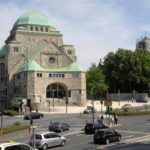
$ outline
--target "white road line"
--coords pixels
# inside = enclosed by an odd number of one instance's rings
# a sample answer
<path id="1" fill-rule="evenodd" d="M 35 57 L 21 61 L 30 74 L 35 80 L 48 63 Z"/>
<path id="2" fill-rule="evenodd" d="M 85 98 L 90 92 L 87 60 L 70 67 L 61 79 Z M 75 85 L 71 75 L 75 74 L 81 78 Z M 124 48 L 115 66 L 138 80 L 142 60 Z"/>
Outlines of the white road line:
<path id="1" fill-rule="evenodd" d="M 130 135 L 128 136 L 124 136 L 123 139 L 128 138 L 134 137 L 134 135 Z"/>
<path id="2" fill-rule="evenodd" d="M 124 130 L 118 130 L 116 131 L 128 133 L 139 134 L 143 134 L 148 135 L 150 133 L 140 132 L 136 131 Z"/>
<path id="3" fill-rule="evenodd" d="M 124 140 L 120 142 L 119 141 L 119 145 L 118 142 L 109 144 L 109 145 L 100 146 L 95 149 L 100 150 L 104 148 L 109 147 L 114 145 L 118 147 L 128 144 L 139 142 L 146 141 L 150 141 L 150 135 L 146 135 L 144 136 L 138 137 Z"/>

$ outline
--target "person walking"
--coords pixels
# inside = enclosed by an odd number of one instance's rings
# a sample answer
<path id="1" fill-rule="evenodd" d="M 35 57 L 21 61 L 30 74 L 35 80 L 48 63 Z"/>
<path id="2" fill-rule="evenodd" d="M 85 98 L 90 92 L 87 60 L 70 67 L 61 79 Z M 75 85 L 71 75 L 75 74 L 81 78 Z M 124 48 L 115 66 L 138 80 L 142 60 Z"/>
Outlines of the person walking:
<path id="1" fill-rule="evenodd" d="M 101 122 L 103 123 L 104 118 L 102 114 L 101 117 Z"/>
<path id="2" fill-rule="evenodd" d="M 114 114 L 114 123 L 116 126 L 118 122 L 118 118 L 117 114 Z"/>

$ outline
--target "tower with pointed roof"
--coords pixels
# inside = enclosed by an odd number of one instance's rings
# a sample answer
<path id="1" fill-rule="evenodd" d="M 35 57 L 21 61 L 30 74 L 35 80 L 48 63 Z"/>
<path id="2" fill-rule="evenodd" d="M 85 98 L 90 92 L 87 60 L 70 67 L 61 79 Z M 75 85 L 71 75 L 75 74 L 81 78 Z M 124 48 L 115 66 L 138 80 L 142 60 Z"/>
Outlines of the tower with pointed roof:
<path id="1" fill-rule="evenodd" d="M 42 14 L 38 12 L 31 11 L 24 14 L 20 17 L 18 19 L 13 26 L 8 37 L 5 42 L 5 44 L 0 50 L 0 96 L 7 100 L 8 104 L 15 100 L 15 101 L 24 99 L 25 102 L 30 102 L 31 106 L 40 110 L 45 110 L 47 106 L 47 102 L 64 101 L 65 101 L 66 91 L 69 91 L 69 103 L 73 102 L 79 105 L 83 105 L 86 101 L 86 86 L 85 71 L 81 68 L 77 62 L 76 52 L 73 45 L 67 45 L 63 43 L 63 39 L 62 35 L 52 24 L 47 17 Z"/>
<path id="2" fill-rule="evenodd" d="M 139 39 L 136 44 L 136 49 L 139 49 L 146 50 L 150 51 L 150 37 L 149 39 L 146 35 L 143 39 L 142 37 L 140 41 Z"/>

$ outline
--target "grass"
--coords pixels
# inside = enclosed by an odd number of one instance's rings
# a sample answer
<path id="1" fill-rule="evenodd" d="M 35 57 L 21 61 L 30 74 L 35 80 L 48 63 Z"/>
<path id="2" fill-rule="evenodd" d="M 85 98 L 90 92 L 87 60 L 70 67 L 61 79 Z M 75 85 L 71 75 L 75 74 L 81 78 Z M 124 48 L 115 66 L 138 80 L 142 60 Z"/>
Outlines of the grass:
<path id="1" fill-rule="evenodd" d="M 144 111 L 138 110 L 125 110 L 119 109 L 115 109 L 111 111 L 111 114 L 116 114 L 122 116 L 120 115 L 124 116 L 122 115 L 127 116 L 132 116 L 135 115 L 133 116 L 138 115 L 145 115 L 150 114 L 150 110 L 142 110 Z"/>
<path id="2" fill-rule="evenodd" d="M 9 125 L 5 127 L 2 128 L 2 133 L 5 134 L 17 131 L 25 129 L 27 129 L 29 126 L 21 124 L 22 123 L 17 122 L 12 125 Z"/>

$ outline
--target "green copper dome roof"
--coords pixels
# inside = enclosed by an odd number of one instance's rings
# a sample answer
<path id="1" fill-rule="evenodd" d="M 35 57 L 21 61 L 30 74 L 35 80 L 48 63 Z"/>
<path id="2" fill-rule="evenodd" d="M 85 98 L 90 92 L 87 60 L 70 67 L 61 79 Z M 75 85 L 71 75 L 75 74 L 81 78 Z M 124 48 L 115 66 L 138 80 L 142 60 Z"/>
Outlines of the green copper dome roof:
<path id="1" fill-rule="evenodd" d="M 20 17 L 19 17 L 17 21 L 15 23 L 13 27 L 17 26 L 18 25 L 24 25 L 29 24 L 36 25 L 51 26 L 52 26 L 51 21 L 50 23 L 49 18 L 42 14 L 38 12 L 30 11 L 25 13 Z"/>
<path id="2" fill-rule="evenodd" d="M 1 49 L 0 47 L 0 57 L 3 57 L 5 54 L 6 49 L 4 45 Z"/>
<path id="3" fill-rule="evenodd" d="M 17 73 L 25 71 L 33 71 L 48 72 L 86 72 L 75 62 L 66 67 L 62 68 L 45 69 L 40 66 L 36 61 L 32 60 L 28 60 L 28 63 L 23 64 L 18 70 Z"/>

